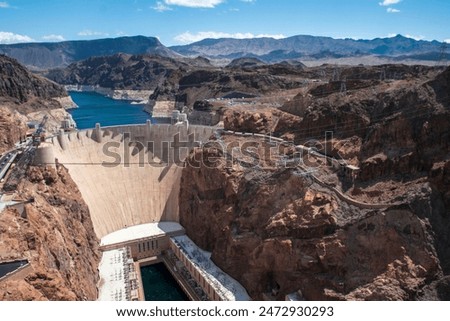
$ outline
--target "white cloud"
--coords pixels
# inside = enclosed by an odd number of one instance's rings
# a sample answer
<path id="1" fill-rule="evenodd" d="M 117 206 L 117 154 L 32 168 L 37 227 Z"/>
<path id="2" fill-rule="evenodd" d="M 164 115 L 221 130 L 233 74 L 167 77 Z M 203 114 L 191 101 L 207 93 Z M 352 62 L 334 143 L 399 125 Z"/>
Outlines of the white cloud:
<path id="1" fill-rule="evenodd" d="M 130 35 L 123 31 L 118 31 L 117 33 L 116 31 L 116 36 L 123 37 L 128 36 Z"/>
<path id="2" fill-rule="evenodd" d="M 413 35 L 406 34 L 405 37 L 416 40 L 416 41 L 423 40 L 425 37 L 422 35 L 415 36 Z"/>
<path id="3" fill-rule="evenodd" d="M 107 36 L 110 34 L 106 33 L 97 31 L 93 31 L 88 29 L 86 29 L 77 33 L 78 36 L 88 36 L 86 37 L 93 36 Z"/>
<path id="4" fill-rule="evenodd" d="M 388 7 L 387 10 L 388 13 L 398 13 L 401 11 L 399 10 L 394 8 Z"/>
<path id="5" fill-rule="evenodd" d="M 165 5 L 163 2 L 159 1 L 158 1 L 155 6 L 151 7 L 156 11 L 161 12 L 172 10 L 169 6 Z"/>
<path id="6" fill-rule="evenodd" d="M 218 5 L 224 2 L 226 0 L 164 0 L 165 4 L 168 5 L 174 5 L 187 7 L 196 8 L 213 8 Z"/>
<path id="7" fill-rule="evenodd" d="M 0 2 L 0 8 L 10 8 L 10 5 L 6 2 Z"/>
<path id="8" fill-rule="evenodd" d="M 9 32 L 6 32 L 0 31 L 0 44 L 7 44 L 25 42 L 32 42 L 35 40 L 30 37 L 25 35 L 23 35 L 17 34 Z"/>
<path id="9" fill-rule="evenodd" d="M 216 32 L 212 31 L 204 32 L 199 32 L 194 34 L 188 31 L 183 33 L 176 36 L 174 40 L 180 43 L 190 43 L 199 41 L 207 38 L 211 38 L 215 39 L 220 38 L 229 38 L 244 39 L 257 38 L 268 37 L 278 39 L 285 38 L 284 34 L 260 34 L 256 35 L 251 33 L 236 33 Z"/>
<path id="10" fill-rule="evenodd" d="M 390 6 L 398 3 L 402 1 L 400 0 L 384 0 L 383 2 L 379 2 L 379 5 L 382 6 Z"/>
<path id="11" fill-rule="evenodd" d="M 448 39 L 444 39 L 444 41 L 442 42 L 449 43 L 450 45 L 450 38 Z"/>
<path id="12" fill-rule="evenodd" d="M 62 35 L 50 34 L 51 35 L 46 35 L 42 37 L 43 40 L 48 41 L 64 41 L 65 39 Z"/>
<path id="13" fill-rule="evenodd" d="M 243 2 L 249 3 L 253 3 L 257 1 L 255 0 L 240 0 Z"/>

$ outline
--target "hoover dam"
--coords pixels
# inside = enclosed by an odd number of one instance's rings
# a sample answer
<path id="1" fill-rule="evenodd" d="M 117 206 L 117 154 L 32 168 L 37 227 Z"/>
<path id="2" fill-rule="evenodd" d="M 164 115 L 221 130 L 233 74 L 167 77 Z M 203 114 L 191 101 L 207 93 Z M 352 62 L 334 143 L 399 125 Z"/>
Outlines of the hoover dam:
<path id="1" fill-rule="evenodd" d="M 208 139 L 214 131 L 213 127 L 160 124 L 153 124 L 149 122 L 145 125 L 135 125 L 99 128 L 69 133 L 62 133 L 49 141 L 52 148 L 48 150 L 57 161 L 67 167 L 72 177 L 77 184 L 89 208 L 96 233 L 99 238 L 123 228 L 145 223 L 164 221 L 178 221 L 178 195 L 182 168 L 180 163 L 175 161 L 174 157 L 183 160 L 189 152 L 189 140 L 192 146 Z M 186 147 L 174 147 L 174 139 L 178 138 L 180 142 L 185 142 Z"/>
<path id="2" fill-rule="evenodd" d="M 249 298 L 241 285 L 217 268 L 206 253 L 196 246 L 185 234 L 184 228 L 179 224 L 179 201 L 180 183 L 184 160 L 192 148 L 205 142 L 215 133 L 216 127 L 200 126 L 190 126 L 187 121 L 170 124 L 153 124 L 148 120 L 145 125 L 131 125 L 107 127 L 102 128 L 98 123 L 94 129 L 71 132 L 62 131 L 56 136 L 49 138 L 38 147 L 34 161 L 35 165 L 64 165 L 77 185 L 89 209 L 96 236 L 100 239 L 100 248 L 103 253 L 99 268 L 100 280 L 99 286 L 99 300 L 142 300 L 144 296 L 139 267 L 163 261 L 190 299 L 197 300 L 205 299 L 220 300 L 245 300 Z M 184 277 L 179 273 L 182 268 L 184 272 Z M 191 285 L 184 279 L 191 279 Z"/>

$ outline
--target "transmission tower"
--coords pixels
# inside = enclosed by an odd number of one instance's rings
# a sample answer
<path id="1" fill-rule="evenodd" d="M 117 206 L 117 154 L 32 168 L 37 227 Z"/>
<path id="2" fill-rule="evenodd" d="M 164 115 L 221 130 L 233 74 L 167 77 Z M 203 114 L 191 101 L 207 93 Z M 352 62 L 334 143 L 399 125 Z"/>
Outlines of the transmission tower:
<path id="1" fill-rule="evenodd" d="M 340 77 L 340 72 L 338 68 L 337 67 L 336 65 L 333 71 L 333 76 L 332 80 L 335 81 L 339 81 Z"/>
<path id="2" fill-rule="evenodd" d="M 323 69 L 322 68 L 319 72 L 320 77 L 324 79 L 326 76 L 326 71 Z"/>
<path id="3" fill-rule="evenodd" d="M 343 78 L 343 80 L 341 82 L 341 86 L 340 90 L 341 94 L 345 96 L 347 94 L 346 79 L 347 78 Z"/>
<path id="4" fill-rule="evenodd" d="M 384 81 L 386 78 L 386 69 L 387 68 L 383 67 L 380 74 L 380 81 Z"/>
<path id="5" fill-rule="evenodd" d="M 447 43 L 445 42 L 443 42 L 440 48 L 440 51 L 438 59 L 436 63 L 436 66 L 447 66 Z"/>

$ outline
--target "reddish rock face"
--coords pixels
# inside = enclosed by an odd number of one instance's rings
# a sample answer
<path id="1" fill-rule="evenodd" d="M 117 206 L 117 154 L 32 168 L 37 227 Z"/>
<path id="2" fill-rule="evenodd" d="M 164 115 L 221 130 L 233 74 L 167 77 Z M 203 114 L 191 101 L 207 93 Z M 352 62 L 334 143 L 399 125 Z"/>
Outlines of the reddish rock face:
<path id="1" fill-rule="evenodd" d="M 20 184 L 18 190 L 18 197 L 25 200 L 34 198 L 34 202 L 27 204 L 22 215 L 14 209 L 5 210 L 0 216 L 0 257 L 2 261 L 7 261 L 25 258 L 29 261 L 31 268 L 24 273 L 6 280 L 0 283 L 0 300 L 93 300 L 97 299 L 98 266 L 100 255 L 98 249 L 98 241 L 95 235 L 87 206 L 82 199 L 80 193 L 65 168 L 61 167 L 57 169 L 32 167 L 27 174 L 28 179 L 23 180 Z"/>
<path id="2" fill-rule="evenodd" d="M 225 161 L 214 168 L 185 168 L 181 184 L 180 201 L 181 224 L 185 227 L 188 235 L 201 247 L 211 252 L 214 262 L 244 285 L 254 299 L 262 299 L 264 294 L 274 293 L 276 299 L 283 299 L 286 294 L 300 290 L 307 300 L 344 299 L 403 300 L 413 298 L 428 281 L 436 278 L 440 271 L 439 261 L 433 247 L 429 242 L 431 228 L 407 207 L 372 211 L 365 211 L 349 206 L 303 177 L 294 174 L 289 170 L 271 172 L 263 181 L 257 178 L 248 179 L 250 171 L 237 166 L 227 167 Z M 199 154 L 212 152 L 198 150 L 191 155 L 191 159 L 201 159 Z"/>
<path id="3" fill-rule="evenodd" d="M 347 95 L 332 92 L 320 97 L 314 96 L 316 87 L 307 92 L 303 92 L 284 105 L 281 109 L 269 108 L 257 111 L 249 110 L 244 106 L 227 110 L 224 115 L 224 125 L 227 130 L 272 134 L 292 140 L 297 144 L 303 144 L 312 140 L 324 141 L 326 131 L 331 131 L 342 146 L 353 145 L 353 149 L 339 148 L 339 153 L 345 158 L 357 156 L 356 162 L 361 164 L 361 178 L 365 180 L 374 179 L 380 175 L 411 174 L 429 170 L 433 163 L 444 158 L 448 150 L 450 118 L 449 99 L 444 93 L 450 86 L 449 81 L 450 68 L 435 77 L 424 75 L 411 79 L 400 80 L 388 83 L 376 81 L 371 83 L 365 88 L 349 88 Z M 372 159 L 380 154 L 386 155 L 387 159 L 381 163 L 379 158 L 377 168 L 374 172 Z M 359 140 L 360 144 L 355 144 L 354 140 Z"/>
<path id="4" fill-rule="evenodd" d="M 6 107 L 0 107 L 0 154 L 10 149 L 16 143 L 25 135 L 27 130 L 26 117 L 21 115 L 17 112 L 13 111 Z"/>
<path id="5" fill-rule="evenodd" d="M 299 117 L 279 110 L 268 108 L 261 109 L 256 112 L 255 111 L 247 110 L 245 108 L 235 108 L 226 110 L 223 117 L 225 129 L 240 132 L 260 133 L 269 135 L 270 134 L 280 136 L 287 136 L 295 133 L 302 119 Z"/>

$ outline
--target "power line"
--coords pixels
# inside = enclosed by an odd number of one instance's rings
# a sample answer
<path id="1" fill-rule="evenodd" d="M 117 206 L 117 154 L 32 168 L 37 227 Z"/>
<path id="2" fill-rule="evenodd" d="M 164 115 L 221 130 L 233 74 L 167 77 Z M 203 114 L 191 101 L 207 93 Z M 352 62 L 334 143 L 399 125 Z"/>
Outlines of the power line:
<path id="1" fill-rule="evenodd" d="M 418 118 L 429 114 L 433 111 L 420 111 L 415 108 L 413 111 L 412 109 L 406 110 L 400 110 L 387 114 L 380 114 L 375 117 L 370 118 L 370 125 L 358 127 L 359 129 L 369 128 L 386 120 L 384 119 L 390 116 L 393 116 L 398 113 L 406 113 L 409 118 Z M 305 132 L 313 130 L 324 129 L 328 129 L 331 127 L 345 126 L 356 125 L 360 123 L 354 120 L 350 120 L 345 122 L 337 122 L 334 124 L 325 125 L 317 126 L 313 126 L 306 128 L 302 129 L 298 129 L 290 132 Z"/>
<path id="2" fill-rule="evenodd" d="M 445 42 L 443 42 L 440 48 L 439 56 L 437 62 L 436 61 L 436 66 L 447 66 L 447 43 Z"/>

